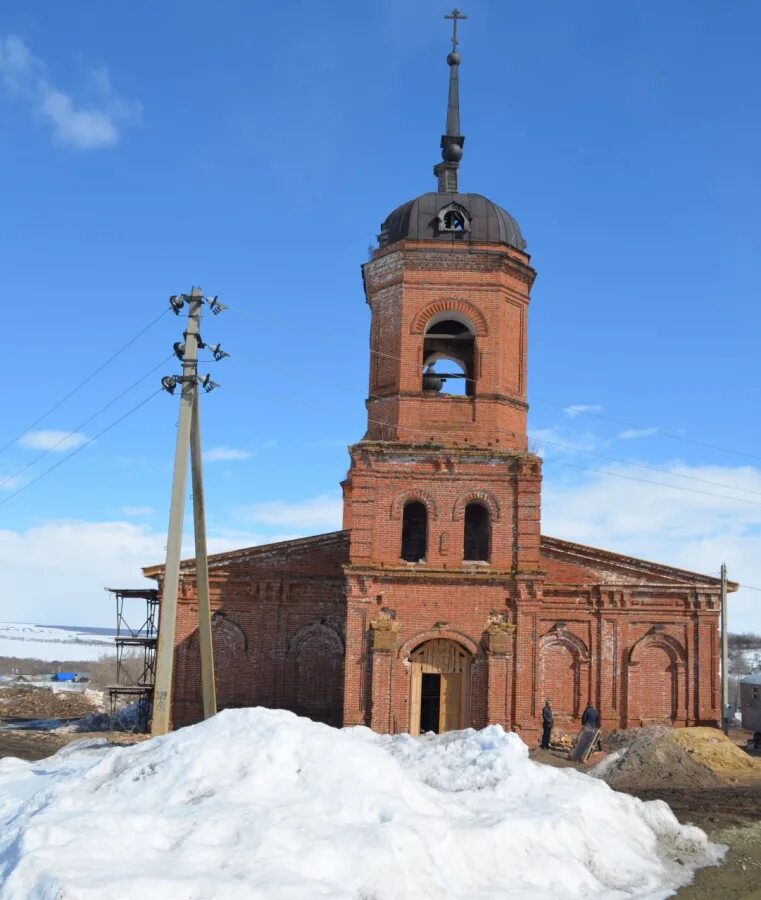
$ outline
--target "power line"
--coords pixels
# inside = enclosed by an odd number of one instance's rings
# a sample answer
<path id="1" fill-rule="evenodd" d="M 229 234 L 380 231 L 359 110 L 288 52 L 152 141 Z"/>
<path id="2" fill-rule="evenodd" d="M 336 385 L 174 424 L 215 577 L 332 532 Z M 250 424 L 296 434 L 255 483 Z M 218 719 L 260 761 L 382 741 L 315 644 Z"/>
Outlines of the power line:
<path id="1" fill-rule="evenodd" d="M 53 472 L 99 438 L 104 435 L 148 403 L 154 397 L 161 393 L 163 389 L 159 388 L 139 403 L 89 439 L 53 465 L 0 501 L 0 508 L 12 499 Z"/>
<path id="2" fill-rule="evenodd" d="M 761 461 L 761 456 L 740 451 L 680 435 L 657 427 L 654 432 L 661 436 L 729 454 L 754 460 Z M 581 415 L 587 415 L 619 425 L 638 430 L 648 430 L 645 426 L 639 425 L 606 415 L 594 410 L 576 408 L 573 413 Z M 546 400 L 533 398 L 532 402 L 536 402 L 566 410 L 574 407 L 570 404 L 562 404 Z"/>
<path id="3" fill-rule="evenodd" d="M 662 482 L 613 472 L 603 469 L 597 469 L 554 459 L 543 460 L 552 465 L 563 465 L 608 476 L 652 485 L 684 492 L 753 505 L 761 507 L 761 502 L 739 497 L 735 497 Z M 230 391 L 236 392 L 275 402 L 285 402 L 292 405 L 301 406 L 310 410 L 335 415 L 344 415 L 343 411 L 317 407 L 310 403 L 295 401 L 291 397 L 268 395 L 239 388 L 229 387 Z M 443 437 L 449 437 L 449 433 L 430 429 L 415 429 L 404 426 L 404 430 L 410 433 L 417 433 L 428 436 L 433 434 Z M 494 433 L 506 436 L 514 437 L 517 432 L 510 432 L 500 429 L 495 429 Z M 383 426 L 389 424 L 385 421 L 368 418 L 369 423 Z M 664 470 L 655 470 L 667 475 L 672 474 Z"/>
<path id="4" fill-rule="evenodd" d="M 15 473 L 0 480 L 0 488 L 7 484 L 14 482 L 16 478 L 57 448 L 63 445 L 83 428 L 121 399 L 154 372 L 165 365 L 169 360 L 174 358 L 175 354 L 173 353 L 167 357 L 131 384 L 97 411 L 76 426 L 53 444 L 45 449 Z"/>
<path id="5" fill-rule="evenodd" d="M 0 447 L 0 455 L 21 438 L 33 429 L 48 416 L 62 405 L 82 388 L 91 381 L 115 359 L 131 346 L 161 319 L 165 315 L 169 312 L 168 307 L 158 315 L 100 365 L 21 432 L 7 442 L 4 446 Z"/>
<path id="6" fill-rule="evenodd" d="M 672 431 L 657 428 L 657 434 L 664 437 L 732 455 L 757 461 L 761 461 L 761 456 L 744 452 L 684 436 Z M 269 324 L 275 324 L 291 331 L 297 331 L 314 338 L 314 331 L 297 325 L 257 314 L 241 308 L 233 307 L 227 307 L 230 311 L 250 317 Z M 621 426 L 639 430 L 646 430 L 645 426 L 602 414 L 596 411 L 577 409 L 577 414 L 588 415 L 608 421 Z M 389 359 L 417 368 L 413 363 L 408 363 L 397 355 L 370 348 L 370 354 Z M 573 407 L 573 404 L 562 404 L 532 396 L 531 402 L 555 407 L 565 410 Z M 320 332 L 320 336 L 344 344 L 344 339 L 327 332 Z M 465 376 L 462 380 L 474 383 L 477 380 Z"/>
<path id="7" fill-rule="evenodd" d="M 726 490 L 734 491 L 761 496 L 761 491 L 750 488 L 741 488 L 693 475 L 666 470 L 649 464 L 601 453 L 590 449 L 580 448 L 574 445 L 555 440 L 542 437 L 529 431 L 526 436 L 532 441 L 537 441 L 545 445 L 551 446 L 629 466 L 659 473 L 664 475 L 722 488 Z M 361 392 L 325 379 L 319 379 L 324 383 L 359 396 Z M 286 377 L 295 378 L 293 370 L 286 367 L 271 365 L 271 369 L 284 373 Z M 369 394 L 368 399 L 385 399 L 381 396 Z M 513 436 L 518 436 L 518 432 L 509 432 Z M 248 362 L 257 362 L 249 357 Z M 245 357 L 237 357 L 246 362 Z"/>

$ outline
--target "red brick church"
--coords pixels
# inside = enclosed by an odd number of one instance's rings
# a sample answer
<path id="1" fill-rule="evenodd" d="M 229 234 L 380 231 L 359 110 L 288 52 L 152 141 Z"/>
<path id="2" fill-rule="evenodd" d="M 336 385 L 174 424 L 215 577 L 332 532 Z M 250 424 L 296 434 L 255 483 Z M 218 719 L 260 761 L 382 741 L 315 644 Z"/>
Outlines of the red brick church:
<path id="1" fill-rule="evenodd" d="M 540 533 L 542 460 L 528 450 L 526 428 L 527 319 L 534 271 L 518 223 L 504 209 L 482 195 L 458 192 L 458 168 L 464 145 L 459 126 L 458 53 L 449 54 L 449 103 L 437 188 L 396 208 L 383 222 L 376 249 L 361 271 L 370 312 L 370 371 L 366 434 L 349 448 L 350 466 L 343 487 L 344 515 L 342 531 L 215 555 L 209 560 L 218 705 L 282 707 L 336 725 L 367 725 L 380 732 L 440 731 L 498 723 L 531 738 L 538 732 L 543 699 L 551 696 L 557 724 L 573 728 L 589 698 L 600 708 L 604 728 L 662 722 L 684 725 L 716 723 L 720 715 L 718 624 L 721 588 L 718 579 L 554 538 Z M 172 710 L 175 728 L 202 718 L 194 561 L 181 568 Z M 161 584 L 163 566 L 143 570 Z"/>

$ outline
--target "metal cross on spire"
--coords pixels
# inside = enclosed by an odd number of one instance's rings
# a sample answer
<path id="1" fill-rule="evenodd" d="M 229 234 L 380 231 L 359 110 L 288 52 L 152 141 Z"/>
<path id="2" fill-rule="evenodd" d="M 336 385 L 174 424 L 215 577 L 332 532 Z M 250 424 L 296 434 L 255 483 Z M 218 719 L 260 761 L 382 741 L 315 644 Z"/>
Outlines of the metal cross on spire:
<path id="1" fill-rule="evenodd" d="M 443 16 L 448 20 L 453 20 L 452 48 L 452 52 L 456 52 L 456 47 L 458 43 L 457 36 L 457 26 L 458 20 L 462 20 L 467 19 L 467 16 L 462 14 L 457 8 L 454 8 L 451 14 Z"/>
<path id="2" fill-rule="evenodd" d="M 439 192 L 457 193 L 457 170 L 463 151 L 464 138 L 460 133 L 459 92 L 459 79 L 458 75 L 460 56 L 456 49 L 458 43 L 457 34 L 458 21 L 468 18 L 456 8 L 443 18 L 453 21 L 452 48 L 446 59 L 449 70 L 449 91 L 445 134 L 441 137 L 442 161 L 434 167 L 434 173 L 438 180 Z"/>

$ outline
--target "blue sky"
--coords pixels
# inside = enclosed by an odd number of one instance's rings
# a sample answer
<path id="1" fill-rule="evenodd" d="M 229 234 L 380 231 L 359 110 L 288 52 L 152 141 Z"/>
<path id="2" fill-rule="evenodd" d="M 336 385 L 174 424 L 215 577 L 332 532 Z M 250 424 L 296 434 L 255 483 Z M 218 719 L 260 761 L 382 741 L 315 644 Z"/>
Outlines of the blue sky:
<path id="1" fill-rule="evenodd" d="M 159 365 L 180 335 L 182 323 L 167 313 L 96 377 L 20 439 L 27 427 L 158 315 L 171 295 L 199 284 L 231 308 L 204 325 L 204 338 L 224 345 L 232 358 L 208 367 L 223 387 L 203 399 L 207 501 L 213 549 L 337 528 L 347 444 L 362 437 L 369 321 L 359 269 L 384 217 L 394 206 L 433 187 L 446 99 L 447 5 L 433 2 L 135 3 L 117 6 L 77 0 L 58 5 L 31 1 L 5 3 L 0 17 L 0 259 L 6 312 L 0 470 L 0 619 L 110 624 L 105 584 L 140 584 L 139 566 L 163 558 L 177 400 L 160 394 L 35 485 L 27 483 L 150 395 L 174 364 Z M 517 216 L 537 271 L 530 318 L 529 392 L 533 447 L 545 457 L 544 528 L 545 532 L 711 573 L 726 558 L 733 578 L 761 588 L 761 455 L 757 414 L 761 195 L 761 59 L 756 51 L 761 9 L 752 4 L 561 2 L 523 4 L 475 0 L 461 29 L 462 189 L 485 194 Z M 733 599 L 732 627 L 761 630 L 760 592 L 743 591 Z M 90 423 L 80 425 L 144 374 L 147 378 Z M 37 454 L 76 431 L 32 466 Z"/>

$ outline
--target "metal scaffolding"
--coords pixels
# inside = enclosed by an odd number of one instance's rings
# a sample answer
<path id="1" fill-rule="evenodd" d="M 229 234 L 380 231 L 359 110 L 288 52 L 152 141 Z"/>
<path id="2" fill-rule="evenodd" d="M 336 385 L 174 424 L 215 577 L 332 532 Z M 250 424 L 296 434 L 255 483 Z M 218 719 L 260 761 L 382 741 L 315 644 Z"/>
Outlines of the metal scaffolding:
<path id="1" fill-rule="evenodd" d="M 138 716 L 133 731 L 147 733 L 150 722 L 155 681 L 159 599 L 157 589 L 108 589 L 114 596 L 116 604 L 116 678 L 114 684 L 108 686 L 112 727 L 119 709 L 126 703 L 137 703 Z M 136 662 L 139 667 L 137 676 L 133 667 Z M 144 601 L 144 605 L 136 601 Z"/>

